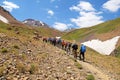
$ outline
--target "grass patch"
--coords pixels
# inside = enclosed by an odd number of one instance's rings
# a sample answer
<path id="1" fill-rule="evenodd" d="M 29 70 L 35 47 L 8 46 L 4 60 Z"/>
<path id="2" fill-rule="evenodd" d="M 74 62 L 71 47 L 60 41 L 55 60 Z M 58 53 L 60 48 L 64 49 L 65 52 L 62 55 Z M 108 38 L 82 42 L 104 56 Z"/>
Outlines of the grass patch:
<path id="1" fill-rule="evenodd" d="M 35 74 L 38 70 L 39 66 L 38 68 L 38 64 L 31 64 L 29 72 L 32 74 Z"/>
<path id="2" fill-rule="evenodd" d="M 94 76 L 92 75 L 87 75 L 86 79 L 89 80 L 95 80 Z"/>
<path id="3" fill-rule="evenodd" d="M 16 49 L 20 49 L 18 45 L 16 45 L 12 46 Z"/>
<path id="4" fill-rule="evenodd" d="M 120 59 L 120 45 L 116 50 L 116 54 L 115 52 L 116 55 L 115 56 Z"/>
<path id="5" fill-rule="evenodd" d="M 3 72 L 5 69 L 5 67 L 3 66 L 1 67 L 0 68 L 0 77 L 3 76 Z"/>
<path id="6" fill-rule="evenodd" d="M 27 72 L 27 70 L 23 63 L 17 62 L 17 65 L 16 66 L 18 70 L 22 73 L 25 73 L 26 70 Z"/>
<path id="7" fill-rule="evenodd" d="M 2 48 L 1 53 L 7 53 L 9 51 L 5 48 Z"/>
<path id="8" fill-rule="evenodd" d="M 75 58 L 71 57 L 69 58 L 75 62 L 77 62 L 77 60 Z"/>
<path id="9" fill-rule="evenodd" d="M 113 20 L 105 22 L 106 23 L 102 23 L 88 28 L 83 28 L 74 30 L 70 32 L 69 32 L 62 36 L 62 38 L 69 40 L 74 40 L 78 41 L 89 38 L 89 37 L 92 33 L 94 35 L 99 34 L 99 35 L 104 33 L 108 33 L 116 30 L 120 28 L 119 24 L 120 25 L 119 21 L 120 23 L 120 18 L 117 19 Z"/>
<path id="10" fill-rule="evenodd" d="M 80 63 L 76 62 L 75 61 L 75 66 L 79 69 L 83 69 L 82 65 Z"/>

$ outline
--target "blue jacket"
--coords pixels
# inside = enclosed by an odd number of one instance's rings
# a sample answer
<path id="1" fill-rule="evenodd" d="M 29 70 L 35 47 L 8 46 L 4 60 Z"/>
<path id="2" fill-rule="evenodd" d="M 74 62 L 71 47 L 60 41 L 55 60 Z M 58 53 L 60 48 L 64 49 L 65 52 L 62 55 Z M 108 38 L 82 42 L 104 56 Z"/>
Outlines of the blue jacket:
<path id="1" fill-rule="evenodd" d="M 81 47 L 80 51 L 83 53 L 86 52 L 86 46 L 82 44 Z"/>

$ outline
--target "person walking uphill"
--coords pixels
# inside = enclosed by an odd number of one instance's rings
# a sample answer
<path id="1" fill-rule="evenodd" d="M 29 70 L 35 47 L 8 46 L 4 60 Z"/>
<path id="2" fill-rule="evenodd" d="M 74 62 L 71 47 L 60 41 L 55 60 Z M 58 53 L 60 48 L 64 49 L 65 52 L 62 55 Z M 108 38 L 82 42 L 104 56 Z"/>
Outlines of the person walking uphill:
<path id="1" fill-rule="evenodd" d="M 78 59 L 77 58 L 77 52 L 78 46 L 75 42 L 72 46 L 74 58 Z"/>
<path id="2" fill-rule="evenodd" d="M 86 61 L 85 60 L 85 58 L 86 46 L 82 44 L 80 50 L 80 55 L 79 56 L 80 60 Z M 81 56 L 82 56 L 82 57 L 81 58 Z"/>

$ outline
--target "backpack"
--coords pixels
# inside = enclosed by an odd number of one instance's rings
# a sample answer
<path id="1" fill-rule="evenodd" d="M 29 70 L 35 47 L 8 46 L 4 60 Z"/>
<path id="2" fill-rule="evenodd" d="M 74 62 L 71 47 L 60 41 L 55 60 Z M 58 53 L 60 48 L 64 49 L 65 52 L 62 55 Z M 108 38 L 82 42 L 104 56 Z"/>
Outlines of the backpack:
<path id="1" fill-rule="evenodd" d="M 76 50 L 78 49 L 78 45 L 76 44 L 75 44 L 71 47 Z"/>
<path id="2" fill-rule="evenodd" d="M 86 46 L 84 45 L 82 45 L 80 51 L 84 53 L 86 50 Z"/>

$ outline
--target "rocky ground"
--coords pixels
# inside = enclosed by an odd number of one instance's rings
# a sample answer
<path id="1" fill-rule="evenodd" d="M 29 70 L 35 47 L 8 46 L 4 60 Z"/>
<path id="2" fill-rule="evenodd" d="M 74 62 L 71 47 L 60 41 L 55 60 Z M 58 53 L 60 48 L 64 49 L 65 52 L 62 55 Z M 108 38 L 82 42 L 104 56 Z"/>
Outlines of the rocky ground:
<path id="1" fill-rule="evenodd" d="M 24 41 L 24 42 L 19 39 L 15 37 L 9 37 L 4 34 L 0 34 L 0 80 L 86 80 L 87 75 L 82 68 L 80 69 L 79 70 L 79 66 L 74 65 L 78 62 L 73 61 L 75 60 L 66 55 L 64 51 L 60 49 L 49 44 L 43 43 L 40 39 L 39 41 L 33 40 Z"/>
<path id="2" fill-rule="evenodd" d="M 97 67 L 91 63 L 88 63 L 92 61 L 90 57 L 89 61 L 88 58 L 90 56 L 87 56 L 87 60 L 88 61 L 84 62 L 78 60 L 76 61 L 73 57 L 72 55 L 68 56 L 65 51 L 48 43 L 44 43 L 41 39 L 37 40 L 36 40 L 33 38 L 28 39 L 15 37 L 10 37 L 4 34 L 5 33 L 0 33 L 0 80 L 89 80 L 89 79 L 86 78 L 90 75 L 93 75 L 96 80 L 119 80 L 119 76 L 118 78 L 112 75 L 110 75 L 104 72 L 105 71 L 103 68 Z M 94 80 L 93 79 L 93 78 L 90 77 L 90 80 Z M 88 53 L 89 52 L 85 53 L 88 54 Z M 100 65 L 102 65 L 101 63 Z"/>

